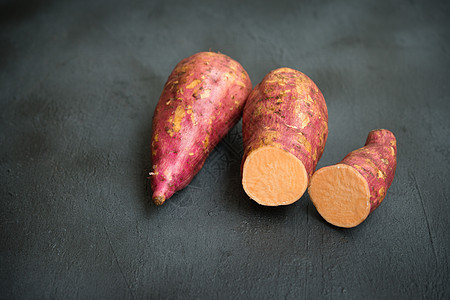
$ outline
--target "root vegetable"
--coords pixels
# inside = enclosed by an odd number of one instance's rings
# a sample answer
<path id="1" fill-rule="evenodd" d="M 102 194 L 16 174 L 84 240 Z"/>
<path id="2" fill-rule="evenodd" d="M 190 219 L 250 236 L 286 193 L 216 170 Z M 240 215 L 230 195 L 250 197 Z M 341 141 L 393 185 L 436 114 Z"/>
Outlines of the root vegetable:
<path id="1" fill-rule="evenodd" d="M 321 92 L 311 79 L 301 72 L 288 68 L 280 68 L 268 73 L 261 82 L 251 92 L 244 108 L 243 117 L 243 130 L 244 152 L 241 169 L 243 187 L 248 196 L 260 204 L 269 206 L 288 205 L 298 200 L 304 193 L 307 187 L 311 176 L 323 152 L 328 134 L 328 114 L 326 104 Z"/>
<path id="2" fill-rule="evenodd" d="M 187 186 L 203 165 L 208 155 L 225 134 L 235 125 L 240 118 L 245 101 L 251 90 L 251 82 L 247 73 L 239 63 L 227 56 L 219 53 L 207 52 L 200 52 L 179 62 L 168 78 L 158 103 L 153 117 L 152 150 L 152 158 L 153 170 L 150 174 L 153 193 L 152 198 L 155 204 L 160 205 L 177 191 Z"/>
<path id="3" fill-rule="evenodd" d="M 308 191 L 312 201 L 321 216 L 328 222 L 336 226 L 348 228 L 356 226 L 363 222 L 373 210 L 379 206 L 385 197 L 387 191 L 393 180 L 396 168 L 396 159 L 397 149 L 395 136 L 388 130 L 380 129 L 369 132 L 365 146 L 350 153 L 338 164 L 321 168 L 313 176 Z"/>

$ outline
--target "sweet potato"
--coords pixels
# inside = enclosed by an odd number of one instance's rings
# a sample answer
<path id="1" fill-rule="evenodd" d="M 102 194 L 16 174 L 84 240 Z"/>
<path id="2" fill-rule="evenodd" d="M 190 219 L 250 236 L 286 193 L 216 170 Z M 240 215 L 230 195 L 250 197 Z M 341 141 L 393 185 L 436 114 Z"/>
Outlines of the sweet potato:
<path id="1" fill-rule="evenodd" d="M 391 185 L 395 174 L 397 149 L 395 136 L 390 131 L 383 129 L 370 131 L 365 146 L 350 153 L 338 164 L 321 168 L 313 176 L 308 191 L 312 201 L 321 216 L 328 222 L 336 226 L 348 228 L 357 226 L 365 220 L 371 212 L 379 206 L 385 197 L 387 190 Z"/>
<path id="2" fill-rule="evenodd" d="M 151 185 L 153 192 L 152 198 L 155 204 L 160 205 L 177 191 L 185 187 L 189 183 L 202 167 L 208 155 L 220 140 L 237 122 L 240 118 L 245 101 L 252 88 L 250 79 L 247 73 L 239 63 L 224 54 L 209 52 L 200 52 L 182 60 L 178 63 L 166 82 L 153 116 L 152 151 L 152 159 L 153 169 L 151 173 Z"/>
<path id="3" fill-rule="evenodd" d="M 247 195 L 261 205 L 274 206 L 291 204 L 301 198 L 307 187 L 311 176 L 323 152 L 328 134 L 328 115 L 326 103 L 321 92 L 311 79 L 301 72 L 288 68 L 280 68 L 270 72 L 263 79 L 251 92 L 244 108 L 243 117 L 243 131 L 244 153 L 241 168 L 242 184 Z"/>

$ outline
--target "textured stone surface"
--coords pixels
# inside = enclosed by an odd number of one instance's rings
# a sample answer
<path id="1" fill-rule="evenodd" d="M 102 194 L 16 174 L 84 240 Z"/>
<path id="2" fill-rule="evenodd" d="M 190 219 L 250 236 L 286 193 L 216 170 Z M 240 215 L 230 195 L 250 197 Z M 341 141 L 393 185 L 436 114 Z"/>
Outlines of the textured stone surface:
<path id="1" fill-rule="evenodd" d="M 450 7 L 448 1 L 220 1 L 98 1 L 0 0 L 0 217 L 0 298 L 99 298 L 116 299 L 139 298 L 322 298 L 450 298 L 449 280 L 450 136 Z M 303 71 L 321 88 L 329 108 L 329 139 L 318 167 L 338 163 L 348 152 L 359 147 L 371 129 L 386 128 L 394 132 L 398 142 L 398 163 L 396 177 L 382 205 L 360 226 L 349 230 L 335 228 L 323 222 L 306 195 L 292 206 L 275 208 L 257 206 L 242 190 L 239 175 L 242 146 L 240 123 L 214 150 L 193 182 L 160 208 L 148 203 L 151 195 L 145 175 L 150 163 L 151 116 L 168 75 L 178 61 L 196 52 L 210 49 L 222 52 L 241 62 L 255 85 L 272 69 L 285 66 Z"/>

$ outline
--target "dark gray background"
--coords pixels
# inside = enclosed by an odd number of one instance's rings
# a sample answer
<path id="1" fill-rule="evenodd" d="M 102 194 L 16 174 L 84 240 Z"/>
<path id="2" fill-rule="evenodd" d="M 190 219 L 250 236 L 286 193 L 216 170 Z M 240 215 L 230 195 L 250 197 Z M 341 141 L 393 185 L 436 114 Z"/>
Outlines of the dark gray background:
<path id="1" fill-rule="evenodd" d="M 144 298 L 322 298 L 449 298 L 450 131 L 450 6 L 448 1 L 204 1 L 10 1 L 0 1 L 0 92 L 1 298 Z M 248 72 L 255 86 L 270 69 L 285 66 L 301 70 L 315 81 L 325 96 L 329 112 L 329 138 L 319 167 L 339 162 L 348 152 L 363 145 L 369 131 L 380 127 L 392 130 L 398 138 L 398 164 L 396 176 L 383 204 L 360 226 L 346 231 L 324 223 L 306 195 L 289 207 L 268 208 L 256 205 L 242 190 L 239 174 L 242 146 L 240 124 L 219 144 L 188 188 L 176 194 L 160 208 L 148 203 L 151 193 L 145 176 L 150 167 L 151 118 L 164 83 L 176 63 L 186 56 L 209 49 L 224 53 L 239 61 Z"/>

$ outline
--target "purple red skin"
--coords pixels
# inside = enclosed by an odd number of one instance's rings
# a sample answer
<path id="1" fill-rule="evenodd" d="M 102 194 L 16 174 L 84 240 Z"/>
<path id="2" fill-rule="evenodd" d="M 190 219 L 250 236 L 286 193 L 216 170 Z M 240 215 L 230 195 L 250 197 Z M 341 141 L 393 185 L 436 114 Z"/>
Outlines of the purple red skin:
<path id="1" fill-rule="evenodd" d="M 263 78 L 262 82 L 257 85 L 250 94 L 243 111 L 243 130 L 244 152 L 241 169 L 246 159 L 251 152 L 263 146 L 273 146 L 291 153 L 301 161 L 305 167 L 309 181 L 324 150 L 328 134 L 328 116 L 327 107 L 323 95 L 314 82 L 306 75 L 298 71 L 288 68 L 282 68 L 271 71 Z"/>
<path id="2" fill-rule="evenodd" d="M 153 170 L 150 174 L 153 193 L 152 198 L 156 205 L 160 205 L 177 191 L 187 186 L 202 167 L 208 155 L 221 139 L 239 120 L 247 97 L 252 87 L 248 74 L 238 62 L 223 54 L 211 52 L 200 52 L 182 60 L 174 69 L 166 82 L 153 116 L 152 151 L 152 158 Z"/>
<path id="3" fill-rule="evenodd" d="M 397 162 L 396 158 L 397 154 L 396 138 L 391 131 L 383 129 L 372 130 L 368 135 L 365 146 L 349 153 L 340 163 L 348 165 L 354 168 L 364 177 L 368 184 L 370 192 L 370 204 L 371 206 L 370 213 L 378 207 L 385 197 L 387 190 L 391 185 L 394 178 Z"/>

